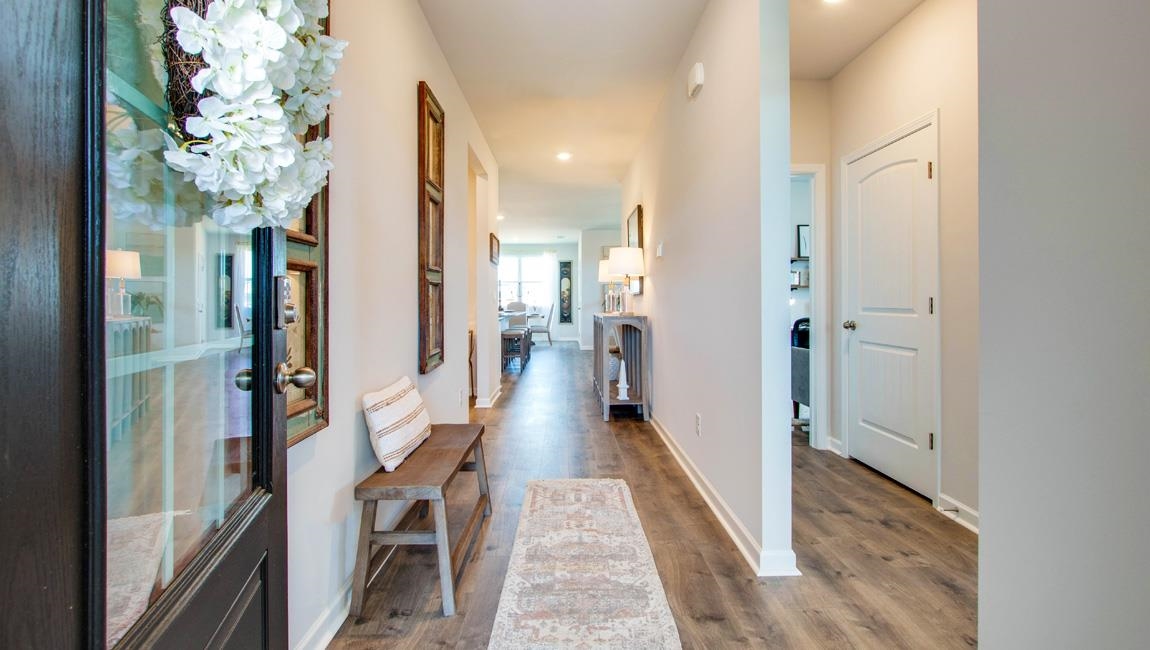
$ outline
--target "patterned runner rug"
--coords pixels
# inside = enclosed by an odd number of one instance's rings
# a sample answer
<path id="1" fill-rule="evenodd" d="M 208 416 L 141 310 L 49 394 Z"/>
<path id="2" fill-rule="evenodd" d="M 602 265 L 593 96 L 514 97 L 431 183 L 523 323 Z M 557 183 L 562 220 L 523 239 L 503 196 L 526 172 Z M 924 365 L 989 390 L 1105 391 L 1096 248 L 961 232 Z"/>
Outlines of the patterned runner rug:
<path id="1" fill-rule="evenodd" d="M 566 479 L 529 482 L 489 646 L 493 650 L 593 648 L 660 649 L 681 647 L 677 629 L 626 482 L 618 479 Z"/>

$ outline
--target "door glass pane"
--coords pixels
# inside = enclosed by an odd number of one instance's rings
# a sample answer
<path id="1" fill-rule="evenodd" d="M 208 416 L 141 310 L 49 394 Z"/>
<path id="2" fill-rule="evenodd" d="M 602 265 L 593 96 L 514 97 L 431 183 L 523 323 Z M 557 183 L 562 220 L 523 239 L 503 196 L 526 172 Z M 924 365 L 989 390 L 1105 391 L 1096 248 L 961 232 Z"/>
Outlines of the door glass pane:
<path id="1" fill-rule="evenodd" d="M 106 296 L 107 610 L 108 646 L 114 645 L 221 527 L 252 489 L 252 408 L 250 393 L 239 390 L 234 381 L 239 370 L 251 367 L 252 266 L 250 236 L 224 231 L 205 218 L 204 195 L 163 164 L 164 136 L 178 138 L 168 127 L 163 58 L 158 47 L 164 3 L 156 0 L 109 0 L 107 4 L 106 190 Z"/>

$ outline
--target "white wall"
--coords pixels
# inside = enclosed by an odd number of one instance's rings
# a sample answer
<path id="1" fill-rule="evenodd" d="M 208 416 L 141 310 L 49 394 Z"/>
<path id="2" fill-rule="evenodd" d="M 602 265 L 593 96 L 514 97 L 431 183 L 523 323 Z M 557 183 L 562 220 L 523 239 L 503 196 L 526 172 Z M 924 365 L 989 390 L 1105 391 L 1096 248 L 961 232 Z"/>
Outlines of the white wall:
<path id="1" fill-rule="evenodd" d="M 603 286 L 598 281 L 598 264 L 602 256 L 602 246 L 622 246 L 622 237 L 618 229 L 590 229 L 581 232 L 580 249 L 581 270 L 580 275 L 580 326 L 581 348 L 589 350 L 594 348 L 593 315 L 603 312 Z"/>
<path id="2" fill-rule="evenodd" d="M 831 80 L 831 118 L 832 238 L 836 238 L 843 211 L 839 199 L 839 160 L 870 142 L 937 108 L 940 112 L 940 251 L 941 293 L 937 301 L 941 329 L 942 461 L 941 476 L 943 497 L 977 511 L 978 507 L 978 318 L 979 310 L 978 169 L 977 0 L 927 0 Z M 843 400 L 836 381 L 832 395 L 832 436 L 837 438 Z M 835 285 L 831 322 L 842 322 L 840 287 Z M 837 373 L 840 349 L 836 345 L 831 359 Z M 839 269 L 829 268 L 829 277 L 837 277 Z"/>
<path id="3" fill-rule="evenodd" d="M 507 244 L 501 246 L 501 256 L 512 255 L 522 256 L 541 255 L 545 253 L 553 253 L 557 261 L 572 261 L 572 323 L 560 324 L 559 313 L 558 279 L 555 279 L 553 285 L 555 307 L 551 328 L 552 340 L 564 340 L 579 341 L 580 337 L 578 313 L 577 308 L 581 300 L 579 282 L 581 263 L 578 243 L 568 244 Z M 540 340 L 537 336 L 536 343 Z"/>
<path id="4" fill-rule="evenodd" d="M 797 164 L 821 164 L 829 167 L 831 151 L 830 128 L 830 82 L 826 80 L 793 80 L 791 82 L 791 161 Z"/>
<path id="5" fill-rule="evenodd" d="M 1150 149 L 1150 78 L 1144 68 L 1150 53 L 1150 3 L 1126 0 L 1016 0 L 980 2 L 981 216 L 981 537 L 979 564 L 979 642 L 985 648 L 1145 648 L 1150 641 L 1150 556 L 1146 553 L 1150 533 L 1150 347 L 1144 325 L 1150 321 L 1150 207 L 1147 154 Z"/>
<path id="6" fill-rule="evenodd" d="M 476 210 L 473 267 L 476 288 L 475 309 L 473 314 L 477 348 L 476 357 L 476 407 L 489 408 L 497 401 L 501 388 L 502 355 L 499 323 L 497 319 L 498 302 L 497 265 L 490 262 L 490 235 L 496 231 L 499 189 L 498 170 L 494 169 L 490 174 L 485 171 L 475 178 Z M 473 160 L 473 167 L 480 162 Z"/>
<path id="7" fill-rule="evenodd" d="M 787 414 L 789 410 L 789 254 L 789 131 L 787 2 L 783 0 L 711 0 L 669 85 L 669 90 L 623 183 L 623 213 L 629 213 L 637 203 L 644 206 L 647 277 L 643 294 L 634 301 L 635 310 L 649 315 L 653 332 L 654 418 L 714 492 L 718 509 L 745 554 L 766 573 L 786 573 L 795 570 L 790 541 L 790 447 Z M 683 85 L 689 68 L 699 60 L 706 66 L 706 84 L 697 97 L 688 100 Z M 664 258 L 656 259 L 653 250 L 659 241 L 665 244 Z M 695 436 L 696 412 L 702 416 L 702 437 Z M 763 431 L 763 421 L 781 423 Z"/>
<path id="8" fill-rule="evenodd" d="M 335 82 L 344 94 L 332 105 L 335 170 L 331 177 L 330 238 L 330 427 L 289 449 L 289 634 L 292 647 L 317 647 L 343 620 L 353 564 L 360 509 L 352 494 L 356 483 L 377 468 L 360 410 L 361 395 L 406 375 L 417 379 L 435 422 L 466 421 L 469 413 L 457 394 L 467 389 L 468 255 L 468 146 L 472 148 L 489 176 L 487 202 L 497 206 L 497 166 L 415 0 L 390 0 L 386 2 L 334 2 L 331 25 L 335 35 L 351 41 Z M 417 198 L 416 193 L 417 133 L 416 94 L 418 81 L 426 79 L 446 111 L 445 282 L 445 364 L 425 377 L 417 375 Z M 477 277 L 477 321 L 495 323 L 494 295 L 490 277 Z"/>

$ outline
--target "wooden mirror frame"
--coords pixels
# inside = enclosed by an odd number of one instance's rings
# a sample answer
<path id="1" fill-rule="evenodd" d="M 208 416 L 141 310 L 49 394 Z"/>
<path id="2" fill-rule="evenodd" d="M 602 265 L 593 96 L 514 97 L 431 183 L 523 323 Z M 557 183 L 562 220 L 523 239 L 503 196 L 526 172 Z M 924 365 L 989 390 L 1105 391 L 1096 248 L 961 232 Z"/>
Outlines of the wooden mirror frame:
<path id="1" fill-rule="evenodd" d="M 443 364 L 444 360 L 444 199 L 444 144 L 446 132 L 444 111 L 425 81 L 420 81 L 418 88 L 418 222 L 419 370 L 420 374 L 426 374 Z"/>

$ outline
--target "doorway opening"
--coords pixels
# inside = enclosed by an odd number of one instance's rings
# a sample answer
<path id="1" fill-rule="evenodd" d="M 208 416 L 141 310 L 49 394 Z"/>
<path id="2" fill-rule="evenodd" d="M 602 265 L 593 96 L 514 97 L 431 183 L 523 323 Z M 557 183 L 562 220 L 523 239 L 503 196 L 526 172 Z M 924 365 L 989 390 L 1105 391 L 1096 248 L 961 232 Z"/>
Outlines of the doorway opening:
<path id="1" fill-rule="evenodd" d="M 789 301 L 791 329 L 791 398 L 793 406 L 791 426 L 803 434 L 807 444 L 816 449 L 827 449 L 827 424 L 829 420 L 828 383 L 830 376 L 828 345 L 828 286 L 827 282 L 828 258 L 825 166 L 820 164 L 795 164 L 791 170 L 791 230 L 793 238 L 790 257 L 791 293 Z"/>

